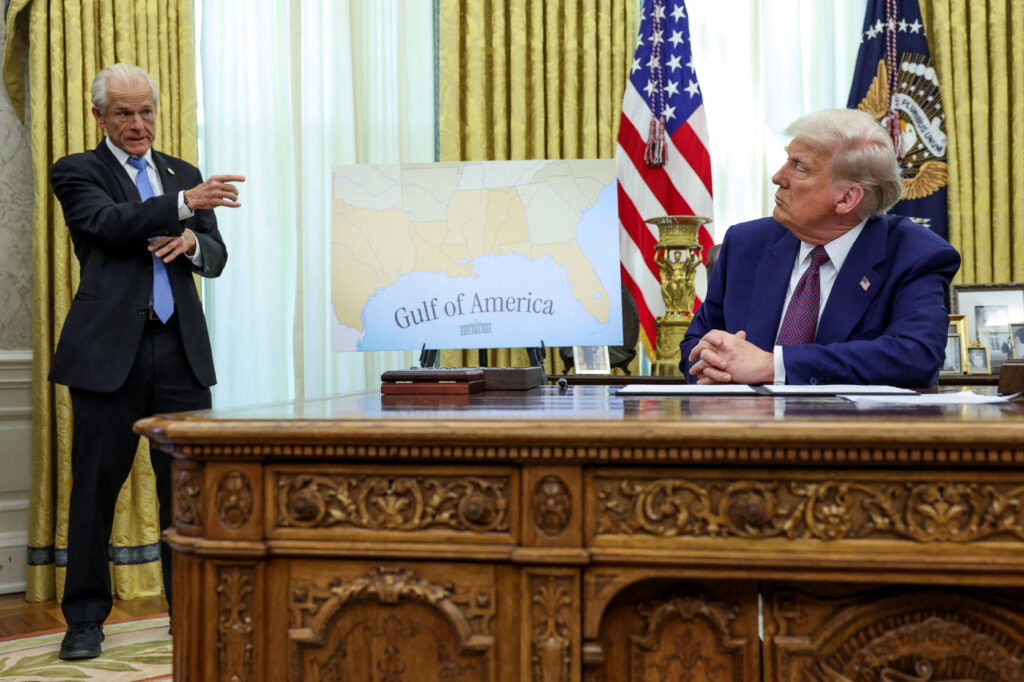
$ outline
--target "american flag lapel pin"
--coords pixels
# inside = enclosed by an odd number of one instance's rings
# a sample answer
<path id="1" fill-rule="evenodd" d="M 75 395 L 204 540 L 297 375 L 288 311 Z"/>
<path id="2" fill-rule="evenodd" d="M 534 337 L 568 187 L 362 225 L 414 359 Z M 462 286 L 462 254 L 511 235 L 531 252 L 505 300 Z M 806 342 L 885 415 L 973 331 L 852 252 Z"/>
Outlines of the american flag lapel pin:
<path id="1" fill-rule="evenodd" d="M 869 288 L 871 284 L 867 277 L 863 276 L 858 285 L 866 292 Z"/>

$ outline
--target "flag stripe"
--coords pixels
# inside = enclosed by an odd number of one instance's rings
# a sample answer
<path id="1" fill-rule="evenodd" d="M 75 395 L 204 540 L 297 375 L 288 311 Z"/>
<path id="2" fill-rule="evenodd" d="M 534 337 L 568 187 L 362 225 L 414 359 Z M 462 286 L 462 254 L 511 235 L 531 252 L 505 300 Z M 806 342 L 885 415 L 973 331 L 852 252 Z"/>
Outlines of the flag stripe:
<path id="1" fill-rule="evenodd" d="M 699 137 L 688 122 L 679 128 L 672 138 L 673 145 L 676 149 L 680 150 L 684 159 L 704 186 L 708 193 L 708 199 L 711 199 L 711 171 L 710 156 Z M 699 111 L 703 115 L 703 106 Z"/>
<path id="2" fill-rule="evenodd" d="M 655 315 L 664 314 L 663 302 L 660 296 L 660 269 L 654 261 L 654 247 L 657 241 L 647 228 L 647 224 L 642 222 L 628 198 L 620 192 L 620 259 L 645 296 L 655 298 L 646 305 Z"/>
<path id="3" fill-rule="evenodd" d="M 692 209 L 676 188 L 665 167 L 653 167 L 647 166 L 643 159 L 645 142 L 637 133 L 633 126 L 624 121 L 620 128 L 619 143 L 626 155 L 632 163 L 636 172 L 654 195 L 662 198 L 660 204 L 666 212 L 659 215 L 692 215 Z M 647 219 L 656 215 L 646 215 Z"/>

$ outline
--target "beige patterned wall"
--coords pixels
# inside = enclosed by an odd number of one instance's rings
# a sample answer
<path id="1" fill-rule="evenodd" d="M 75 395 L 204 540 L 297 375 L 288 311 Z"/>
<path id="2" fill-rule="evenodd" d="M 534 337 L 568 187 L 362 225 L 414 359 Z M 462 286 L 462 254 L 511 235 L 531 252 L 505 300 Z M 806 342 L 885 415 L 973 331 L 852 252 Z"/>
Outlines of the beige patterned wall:
<path id="1" fill-rule="evenodd" d="M 29 127 L 18 119 L 5 88 L 0 83 L 0 350 L 26 350 L 31 348 L 32 242 L 33 189 Z M 5 29 L 0 21 L 0 53 L 6 40 Z"/>

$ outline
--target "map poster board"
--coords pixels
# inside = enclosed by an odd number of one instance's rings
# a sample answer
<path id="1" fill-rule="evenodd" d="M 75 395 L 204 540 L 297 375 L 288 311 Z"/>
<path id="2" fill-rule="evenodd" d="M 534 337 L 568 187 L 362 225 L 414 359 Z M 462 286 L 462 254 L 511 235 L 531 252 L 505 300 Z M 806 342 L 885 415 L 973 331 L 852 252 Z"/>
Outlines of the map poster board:
<path id="1" fill-rule="evenodd" d="M 588 345 L 622 345 L 622 334 L 617 202 L 613 159 L 468 162 L 423 164 L 338 166 L 332 170 L 332 351 L 448 349 Z"/>

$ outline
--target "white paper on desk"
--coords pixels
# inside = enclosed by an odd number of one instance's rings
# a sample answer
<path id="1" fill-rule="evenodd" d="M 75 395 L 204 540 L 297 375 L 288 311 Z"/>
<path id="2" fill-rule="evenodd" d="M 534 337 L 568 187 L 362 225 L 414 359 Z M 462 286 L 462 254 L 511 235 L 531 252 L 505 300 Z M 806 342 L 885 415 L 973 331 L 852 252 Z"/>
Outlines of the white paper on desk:
<path id="1" fill-rule="evenodd" d="M 758 395 L 757 391 L 748 385 L 736 384 L 642 384 L 638 383 L 628 385 L 618 390 L 617 395 L 656 395 L 673 396 L 714 395 L 718 396 L 725 395 L 741 396 Z"/>
<path id="2" fill-rule="evenodd" d="M 981 395 L 968 390 L 952 393 L 943 393 L 906 395 L 857 395 L 843 394 L 839 396 L 860 405 L 868 406 L 875 405 L 906 405 L 923 406 L 1001 403 L 1008 402 L 1013 396 Z"/>
<path id="3" fill-rule="evenodd" d="M 762 387 L 773 395 L 785 396 L 790 395 L 832 396 L 839 395 L 902 395 L 915 396 L 919 394 L 914 390 L 885 385 L 860 385 L 838 384 L 802 385 L 784 385 L 766 384 Z"/>

